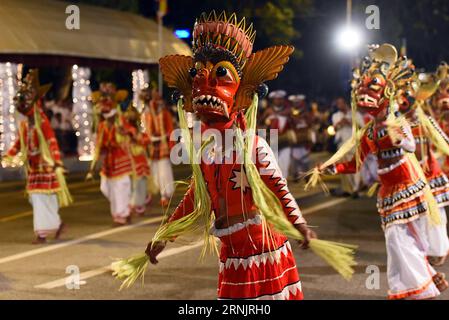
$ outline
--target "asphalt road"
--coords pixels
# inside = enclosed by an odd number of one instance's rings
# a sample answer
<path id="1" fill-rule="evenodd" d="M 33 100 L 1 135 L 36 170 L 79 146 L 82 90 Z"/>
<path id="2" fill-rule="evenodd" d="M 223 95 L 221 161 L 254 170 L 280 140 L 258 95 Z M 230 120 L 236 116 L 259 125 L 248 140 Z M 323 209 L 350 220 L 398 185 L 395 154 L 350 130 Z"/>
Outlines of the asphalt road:
<path id="1" fill-rule="evenodd" d="M 143 251 L 160 223 L 162 212 L 156 199 L 144 218 L 134 219 L 132 226 L 113 228 L 107 201 L 99 191 L 98 182 L 85 182 L 74 176 L 68 183 L 76 201 L 72 207 L 61 209 L 61 216 L 69 227 L 62 240 L 40 246 L 30 245 L 33 238 L 31 208 L 23 194 L 23 182 L 9 182 L 0 184 L 0 299 L 215 299 L 218 268 L 217 257 L 208 255 L 203 261 L 199 260 L 201 247 L 190 239 L 182 239 L 168 246 L 157 266 L 150 266 L 144 284 L 136 283 L 132 288 L 119 291 L 120 283 L 112 277 L 108 267 L 115 258 L 126 257 Z M 290 188 L 297 199 L 310 225 L 315 226 L 320 238 L 359 245 L 356 272 L 351 281 L 344 280 L 319 258 L 309 251 L 302 251 L 297 244 L 293 244 L 302 280 L 305 299 L 385 299 L 387 293 L 386 274 L 386 257 L 383 233 L 379 225 L 374 199 L 363 198 L 355 200 L 329 197 L 318 191 L 305 193 L 300 185 L 291 183 Z M 366 269 L 379 270 L 379 287 L 367 288 L 366 283 L 369 276 Z M 81 283 L 79 289 L 67 283 L 67 277 L 79 270 Z M 183 192 L 182 188 L 176 192 L 174 203 L 179 200 Z M 449 262 L 441 271 L 449 273 Z M 449 293 L 445 293 L 440 299 L 449 299 Z M 185 172 L 178 171 L 178 176 L 185 177 Z"/>

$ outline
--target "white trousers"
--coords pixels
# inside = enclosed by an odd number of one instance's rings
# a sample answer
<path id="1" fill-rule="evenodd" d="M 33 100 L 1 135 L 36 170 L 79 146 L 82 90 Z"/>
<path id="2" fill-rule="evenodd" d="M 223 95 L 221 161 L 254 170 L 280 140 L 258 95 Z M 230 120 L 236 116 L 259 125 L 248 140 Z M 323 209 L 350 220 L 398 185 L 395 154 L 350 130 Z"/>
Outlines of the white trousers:
<path id="1" fill-rule="evenodd" d="M 150 164 L 151 166 L 151 172 L 154 178 L 155 183 L 160 191 L 161 198 L 170 199 L 174 192 L 174 180 L 172 168 L 171 163 L 169 158 L 158 160 L 152 160 Z"/>
<path id="2" fill-rule="evenodd" d="M 130 205 L 137 213 L 143 213 L 145 210 L 146 203 L 148 198 L 147 185 L 147 178 L 145 177 L 139 177 L 135 179 L 132 179 L 132 189 Z"/>
<path id="3" fill-rule="evenodd" d="M 291 160 L 291 153 L 292 149 L 289 147 L 279 150 L 278 164 L 281 170 L 282 174 L 285 179 L 288 179 Z"/>
<path id="4" fill-rule="evenodd" d="M 447 221 L 446 212 L 444 207 L 439 208 L 440 215 L 442 223 L 441 225 L 433 226 L 427 218 L 427 230 L 429 246 L 428 250 L 427 255 L 433 257 L 445 257 L 449 252 L 449 241 L 447 231 Z"/>
<path id="5" fill-rule="evenodd" d="M 131 179 L 129 176 L 125 176 L 118 178 L 108 178 L 102 175 L 100 189 L 104 196 L 109 200 L 110 204 L 111 215 L 112 215 L 114 222 L 122 223 L 126 223 L 126 219 L 130 214 L 130 209 L 129 207 L 131 191 Z"/>
<path id="6" fill-rule="evenodd" d="M 389 296 L 393 299 L 426 299 L 435 297 L 439 295 L 439 291 L 433 282 L 433 276 L 437 273 L 427 261 L 427 255 L 428 245 L 426 237 L 427 217 L 422 217 L 414 221 L 406 224 L 393 225 L 387 228 L 385 232 L 387 255 L 387 273 L 389 288 Z"/>
<path id="7" fill-rule="evenodd" d="M 61 219 L 58 212 L 59 208 L 58 199 L 56 194 L 34 193 L 30 193 L 29 200 L 32 205 L 33 209 L 33 218 L 34 230 L 35 234 L 41 237 L 47 237 L 48 235 L 57 231 L 61 224 Z"/>

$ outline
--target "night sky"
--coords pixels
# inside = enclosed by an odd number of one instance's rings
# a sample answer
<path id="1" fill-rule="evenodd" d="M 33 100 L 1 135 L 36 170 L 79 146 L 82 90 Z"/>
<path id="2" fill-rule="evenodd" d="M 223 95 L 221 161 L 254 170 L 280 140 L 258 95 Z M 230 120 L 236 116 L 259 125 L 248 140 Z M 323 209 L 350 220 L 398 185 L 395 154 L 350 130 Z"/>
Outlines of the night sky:
<path id="1" fill-rule="evenodd" d="M 293 94 L 304 93 L 310 99 L 320 99 L 331 100 L 337 96 L 348 96 L 348 83 L 351 72 L 350 55 L 340 52 L 335 43 L 337 29 L 345 23 L 346 9 L 346 0 L 309 0 L 314 8 L 306 13 L 295 11 L 294 26 L 302 35 L 290 43 L 303 53 L 301 58 L 292 58 L 278 79 L 269 83 L 271 90 L 282 88 Z M 417 67 L 432 72 L 442 60 L 449 60 L 449 0 L 353 0 L 353 24 L 363 29 L 365 44 L 389 42 L 399 47 L 405 38 L 408 50 L 407 55 L 413 59 Z M 191 29 L 196 18 L 204 11 L 208 12 L 212 9 L 219 11 L 231 8 L 238 13 L 248 5 L 248 1 L 257 4 L 266 4 L 266 0 L 168 0 L 169 11 L 163 22 L 169 28 L 186 28 Z M 157 7 L 156 2 L 152 0 L 132 0 L 128 1 L 114 0 L 71 0 L 75 2 L 86 2 L 118 9 L 130 10 L 151 18 L 155 18 Z M 365 28 L 365 10 L 368 5 L 377 5 L 380 10 L 380 30 L 370 31 Z M 261 49 L 266 46 L 267 40 L 258 33 L 254 49 Z M 278 5 L 290 0 L 271 0 Z M 359 50 L 359 57 L 366 53 L 365 46 Z M 257 27 L 258 22 L 256 16 L 251 19 Z"/>
<path id="2" fill-rule="evenodd" d="M 306 15 L 299 15 L 295 17 L 295 25 L 301 33 L 301 37 L 292 44 L 304 53 L 302 59 L 293 59 L 288 65 L 277 81 L 270 84 L 271 89 L 284 88 L 293 93 L 306 93 L 311 99 L 321 97 L 330 99 L 338 95 L 347 95 L 348 88 L 347 83 L 350 72 L 350 57 L 340 51 L 335 44 L 335 31 L 345 22 L 346 12 L 346 0 L 315 0 L 313 13 Z M 354 0 L 353 16 L 354 24 L 363 28 L 365 44 L 388 42 L 400 47 L 403 38 L 407 41 L 408 55 L 413 58 L 418 68 L 422 68 L 432 71 L 443 60 L 449 60 L 447 44 L 449 40 L 449 21 L 447 16 L 443 17 L 434 13 L 438 12 L 449 13 L 449 1 L 421 0 Z M 191 28 L 195 19 L 203 10 L 210 11 L 210 5 L 205 1 L 183 1 L 184 5 L 172 4 L 176 1 L 169 1 L 170 11 L 165 20 L 165 24 L 178 28 Z M 380 10 L 380 30 L 366 30 L 365 25 L 365 7 L 371 4 L 377 5 Z M 365 52 L 362 47 L 359 57 Z M 260 39 L 256 38 L 256 50 L 257 44 Z"/>

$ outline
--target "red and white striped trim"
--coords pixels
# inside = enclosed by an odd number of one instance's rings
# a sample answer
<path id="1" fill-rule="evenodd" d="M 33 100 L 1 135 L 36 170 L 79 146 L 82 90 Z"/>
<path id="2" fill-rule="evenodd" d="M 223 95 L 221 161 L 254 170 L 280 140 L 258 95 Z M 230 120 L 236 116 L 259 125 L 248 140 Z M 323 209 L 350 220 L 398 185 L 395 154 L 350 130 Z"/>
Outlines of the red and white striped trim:
<path id="1" fill-rule="evenodd" d="M 236 271 L 239 267 L 239 266 L 243 266 L 244 270 L 251 267 L 255 264 L 258 268 L 262 264 L 266 264 L 268 260 L 272 264 L 279 263 L 283 255 L 287 258 L 291 250 L 291 246 L 288 240 L 282 246 L 277 249 L 273 251 L 266 252 L 256 255 L 245 258 L 229 258 L 224 262 L 220 262 L 219 269 L 219 273 L 223 272 L 224 269 L 228 269 L 233 266 Z"/>
<path id="2" fill-rule="evenodd" d="M 240 286 L 245 286 L 263 283 L 269 282 L 276 281 L 284 277 L 286 273 L 297 269 L 297 266 L 295 265 L 283 271 L 279 276 L 272 278 L 259 280 L 247 282 L 241 282 L 237 283 L 233 282 L 224 282 L 226 281 L 221 282 L 221 285 Z"/>
<path id="3" fill-rule="evenodd" d="M 281 292 L 269 295 L 265 295 L 254 298 L 244 299 L 241 300 L 289 300 L 291 295 L 295 297 L 298 293 L 302 292 L 302 286 L 301 281 L 299 281 L 295 283 L 287 286 L 283 288 Z M 226 299 L 220 299 L 220 298 L 217 300 L 228 300 Z"/>
<path id="4" fill-rule="evenodd" d="M 261 225 L 262 223 L 262 218 L 260 215 L 256 215 L 254 218 L 246 220 L 246 221 L 239 223 L 233 225 L 227 228 L 223 229 L 216 229 L 214 225 L 212 226 L 210 230 L 210 234 L 214 236 L 219 238 L 221 237 L 228 236 L 245 228 L 251 225 Z"/>

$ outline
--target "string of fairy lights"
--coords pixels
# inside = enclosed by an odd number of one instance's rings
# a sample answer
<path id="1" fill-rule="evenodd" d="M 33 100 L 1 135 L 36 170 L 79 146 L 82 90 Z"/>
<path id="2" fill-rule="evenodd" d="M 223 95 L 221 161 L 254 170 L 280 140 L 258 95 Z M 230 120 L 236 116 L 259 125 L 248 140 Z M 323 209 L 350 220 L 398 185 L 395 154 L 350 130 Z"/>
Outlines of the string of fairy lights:
<path id="1" fill-rule="evenodd" d="M 93 117 L 93 111 L 91 97 L 92 91 L 90 85 L 91 69 L 73 64 L 72 73 L 73 88 L 72 92 L 73 110 L 73 125 L 78 141 L 78 145 L 77 149 L 80 161 L 88 161 L 92 160 L 95 148 L 95 137 L 92 131 Z M 21 82 L 23 64 L 5 63 L 0 63 L 0 154 L 4 155 L 7 150 L 15 143 L 18 138 L 18 127 L 16 119 L 17 116 L 13 102 L 14 97 Z M 139 97 L 142 90 L 149 86 L 149 74 L 147 70 L 138 69 L 132 72 L 132 85 L 133 95 L 132 106 L 136 108 L 139 112 L 143 112 L 145 106 Z M 9 163 L 9 165 L 14 167 L 22 165 L 19 163 Z"/>
<path id="2" fill-rule="evenodd" d="M 92 126 L 93 116 L 92 111 L 91 92 L 90 83 L 91 69 L 84 67 L 79 67 L 78 65 L 74 65 L 72 69 L 73 91 L 72 89 L 73 111 L 73 126 L 76 132 L 76 135 L 78 139 L 78 153 L 80 161 L 88 161 L 92 160 L 95 146 L 93 137 Z"/>
<path id="3" fill-rule="evenodd" d="M 140 94 L 143 89 L 148 88 L 149 84 L 149 74 L 147 70 L 137 69 L 139 70 L 134 70 L 132 73 L 132 82 L 133 98 L 132 105 L 140 112 L 142 112 L 145 106 L 144 103 L 139 97 Z"/>
<path id="4" fill-rule="evenodd" d="M 22 72 L 23 67 L 22 64 L 16 64 L 7 62 L 5 63 L 0 63 L 0 154 L 4 155 L 9 148 L 14 144 L 19 137 L 18 128 L 16 121 L 16 114 L 13 101 L 15 95 L 21 82 Z M 16 161 L 8 164 L 13 167 L 19 166 L 22 164 Z M 2 167 L 7 165 L 2 160 Z M 17 157 L 18 160 L 21 157 Z"/>

